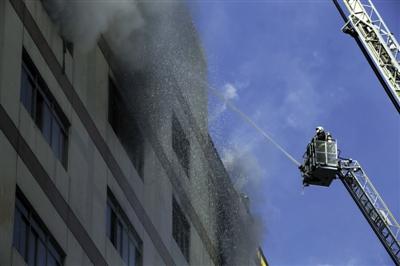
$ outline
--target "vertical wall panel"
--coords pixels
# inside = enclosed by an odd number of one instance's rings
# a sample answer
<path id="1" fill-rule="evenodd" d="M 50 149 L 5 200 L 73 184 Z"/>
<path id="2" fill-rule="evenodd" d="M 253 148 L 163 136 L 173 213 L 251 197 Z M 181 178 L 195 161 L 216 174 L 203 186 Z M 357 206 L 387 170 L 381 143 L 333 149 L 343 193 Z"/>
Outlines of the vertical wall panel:
<path id="1" fill-rule="evenodd" d="M 0 132 L 0 151 L 3 151 L 0 155 L 0 265 L 11 265 L 11 250 L 13 234 L 13 227 L 15 194 L 16 174 L 16 166 L 17 156 L 15 151 L 1 131 Z"/>

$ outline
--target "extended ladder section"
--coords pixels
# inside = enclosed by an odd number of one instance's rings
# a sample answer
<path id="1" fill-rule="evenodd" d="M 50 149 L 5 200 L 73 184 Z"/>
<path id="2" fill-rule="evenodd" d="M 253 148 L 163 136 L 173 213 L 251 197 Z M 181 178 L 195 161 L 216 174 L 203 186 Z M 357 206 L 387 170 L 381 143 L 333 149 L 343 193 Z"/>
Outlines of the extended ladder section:
<path id="1" fill-rule="evenodd" d="M 307 149 L 304 155 L 304 162 L 299 168 L 302 174 L 304 186 L 314 185 L 321 186 L 329 186 L 334 179 L 339 178 L 342 182 L 361 211 L 396 265 L 400 266 L 400 226 L 358 162 L 354 160 L 340 158 L 338 154 L 337 143 L 332 137 L 330 133 L 325 131 L 322 127 L 317 127 L 315 135 L 307 146 Z"/>
<path id="2" fill-rule="evenodd" d="M 400 265 L 400 226 L 375 188 L 357 161 L 349 160 L 343 160 L 339 162 L 339 168 L 338 175 L 367 220 L 374 231 L 392 258 L 396 265 Z"/>
<path id="3" fill-rule="evenodd" d="M 395 106 L 400 113 L 400 47 L 397 41 L 386 25 L 373 4 L 370 0 L 343 0 L 349 12 L 348 21 L 343 30 L 361 41 L 379 72 L 387 85 L 384 87 Z"/>

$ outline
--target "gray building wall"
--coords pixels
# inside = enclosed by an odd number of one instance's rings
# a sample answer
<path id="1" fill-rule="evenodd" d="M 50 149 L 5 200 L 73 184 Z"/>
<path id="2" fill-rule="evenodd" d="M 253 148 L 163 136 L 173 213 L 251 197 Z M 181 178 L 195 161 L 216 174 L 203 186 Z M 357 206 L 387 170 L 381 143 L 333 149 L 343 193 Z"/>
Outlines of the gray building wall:
<path id="1" fill-rule="evenodd" d="M 228 227 L 222 218 L 233 217 L 244 207 L 232 186 L 207 133 L 207 90 L 205 81 L 206 65 L 189 15 L 183 6 L 178 7 L 179 18 L 171 24 L 179 27 L 172 27 L 184 40 L 177 46 L 164 45 L 161 53 L 155 48 L 149 50 L 157 56 L 148 56 L 154 59 L 167 51 L 169 55 L 162 58 L 162 63 L 152 61 L 146 67 L 140 68 L 121 58 L 120 51 L 106 33 L 97 46 L 89 50 L 74 50 L 73 57 L 64 51 L 59 27 L 51 20 L 40 1 L 2 0 L 0 4 L 0 239 L 0 265 L 24 265 L 23 259 L 12 245 L 16 185 L 20 188 L 66 254 L 65 265 L 123 265 L 122 259 L 106 236 L 105 216 L 108 186 L 110 188 L 143 242 L 143 265 L 187 265 L 186 261 L 172 235 L 172 195 L 176 197 L 191 224 L 190 265 L 216 265 L 230 262 L 226 258 L 233 247 L 245 244 L 240 220 L 251 221 L 250 214 L 240 211 L 240 219 L 233 219 Z M 22 50 L 24 46 L 70 123 L 68 146 L 68 168 L 64 168 L 56 158 L 29 114 L 20 102 L 20 82 Z M 114 77 L 127 102 L 132 106 L 132 114 L 145 138 L 144 178 L 141 179 L 108 121 L 108 75 Z M 171 122 L 173 113 L 178 118 L 190 142 L 191 158 L 188 178 L 171 146 Z M 142 38 L 150 48 L 157 45 L 157 40 Z M 254 263 L 253 254 L 240 255 L 250 264 Z M 225 207 L 225 201 L 231 201 L 231 207 L 220 216 L 220 209 Z M 149 20 L 148 27 L 161 27 L 162 22 Z M 118 48 L 134 49 L 135 45 L 128 42 Z M 230 191 L 222 197 L 225 187 Z"/>

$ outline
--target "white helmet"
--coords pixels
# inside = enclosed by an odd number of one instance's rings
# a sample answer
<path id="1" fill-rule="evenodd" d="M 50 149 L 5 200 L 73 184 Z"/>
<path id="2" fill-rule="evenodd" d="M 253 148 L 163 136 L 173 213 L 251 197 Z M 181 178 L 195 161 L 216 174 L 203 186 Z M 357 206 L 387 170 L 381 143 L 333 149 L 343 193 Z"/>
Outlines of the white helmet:
<path id="1" fill-rule="evenodd" d="M 324 132 L 324 128 L 320 126 L 319 126 L 316 128 L 316 132 L 319 133 Z"/>

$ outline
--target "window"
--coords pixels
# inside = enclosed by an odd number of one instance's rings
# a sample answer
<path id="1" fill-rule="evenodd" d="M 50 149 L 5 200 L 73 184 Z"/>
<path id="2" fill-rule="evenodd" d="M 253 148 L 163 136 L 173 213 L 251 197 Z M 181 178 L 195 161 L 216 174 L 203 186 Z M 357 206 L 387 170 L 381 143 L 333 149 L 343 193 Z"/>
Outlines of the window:
<path id="1" fill-rule="evenodd" d="M 132 109 L 127 106 L 113 80 L 109 77 L 109 111 L 108 116 L 109 122 L 114 131 L 128 155 L 139 175 L 143 180 L 144 172 L 144 160 L 145 152 L 144 139 L 131 111 Z"/>
<path id="2" fill-rule="evenodd" d="M 109 189 L 108 188 L 107 195 L 107 200 L 106 223 L 106 230 L 107 236 L 121 256 L 126 265 L 131 266 L 142 266 L 142 242 L 132 225 L 130 223 L 127 217 Z"/>
<path id="3" fill-rule="evenodd" d="M 69 41 L 62 37 L 63 47 L 63 52 L 64 54 L 68 51 L 71 56 L 72 57 L 73 57 L 74 51 L 74 47 L 73 43 Z"/>
<path id="4" fill-rule="evenodd" d="M 62 40 L 63 47 L 62 62 L 62 68 L 63 74 L 65 74 L 66 68 L 66 54 L 69 53 L 71 57 L 73 57 L 73 53 L 74 49 L 73 43 L 69 41 L 62 37 L 61 36 Z"/>
<path id="5" fill-rule="evenodd" d="M 174 113 L 172 120 L 172 147 L 178 158 L 188 177 L 189 177 L 190 157 L 190 143 L 187 137 L 184 132 L 180 123 Z"/>
<path id="6" fill-rule="evenodd" d="M 43 7 L 47 13 L 49 17 L 52 21 L 53 23 L 58 24 L 59 27 L 60 25 L 58 15 L 59 15 L 57 11 L 56 13 L 55 10 L 54 6 L 57 6 L 50 0 L 40 0 L 42 3 Z M 67 38 L 61 34 L 63 33 L 60 33 L 60 36 L 62 40 L 63 46 L 63 50 L 64 54 L 67 50 L 69 52 L 72 57 L 73 57 L 74 47 L 73 42 L 70 41 L 66 39 Z"/>
<path id="7" fill-rule="evenodd" d="M 14 228 L 13 245 L 21 255 L 29 266 L 58 266 L 62 265 L 65 256 L 63 252 L 49 232 L 42 221 L 30 205 L 19 189 L 17 187 L 14 223 Z"/>
<path id="8" fill-rule="evenodd" d="M 25 49 L 23 51 L 21 78 L 21 89 L 20 100 L 23 105 L 30 114 L 46 140 L 51 147 L 55 155 L 61 162 L 64 167 L 67 168 L 67 146 L 69 122 L 59 106 L 50 92 L 46 84 L 40 75 Z"/>
<path id="9" fill-rule="evenodd" d="M 173 211 L 172 215 L 173 223 L 173 237 L 180 248 L 181 251 L 184 256 L 189 263 L 190 251 L 190 225 L 179 205 L 174 197 L 173 198 Z"/>

